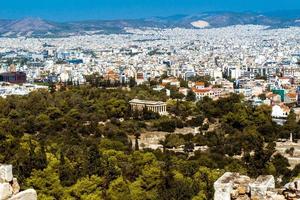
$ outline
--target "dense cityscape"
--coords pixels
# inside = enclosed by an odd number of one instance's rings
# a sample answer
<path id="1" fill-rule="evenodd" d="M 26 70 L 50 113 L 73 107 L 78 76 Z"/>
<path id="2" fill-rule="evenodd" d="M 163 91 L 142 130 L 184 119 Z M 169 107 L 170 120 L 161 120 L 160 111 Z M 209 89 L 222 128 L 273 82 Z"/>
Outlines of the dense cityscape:
<path id="1" fill-rule="evenodd" d="M 127 29 L 127 34 L 80 36 L 76 36 L 65 38 L 1 38 L 0 46 L 2 81 L 12 84 L 2 84 L 1 91 L 2 97 L 15 94 L 22 95 L 27 94 L 33 90 L 43 88 L 50 84 L 68 83 L 74 85 L 82 85 L 87 83 L 87 77 L 95 75 L 109 82 L 109 85 L 126 85 L 132 80 L 138 85 L 153 83 L 151 86 L 154 91 L 165 91 L 167 96 L 176 93 L 182 94 L 181 100 L 191 91 L 195 96 L 195 100 L 200 100 L 207 96 L 215 100 L 221 97 L 225 97 L 232 93 L 241 94 L 255 105 L 265 104 L 273 107 L 273 118 L 286 118 L 290 110 L 285 104 L 297 103 L 297 87 L 300 77 L 299 64 L 300 60 L 299 33 L 300 28 L 270 29 L 266 27 L 250 25 L 244 25 L 221 28 L 209 29 Z M 200 77 L 206 77 L 207 84 L 196 79 Z M 17 83 L 26 83 L 21 86 Z M 164 77 L 159 83 L 160 77 Z"/>
<path id="2" fill-rule="evenodd" d="M 58 23 L 31 18 L 20 20 L 0 20 L 0 164 L 0 200 L 213 200 L 300 200 L 300 31 L 299 20 L 275 17 L 269 15 L 216 12 L 189 17 L 183 16 L 134 20 L 63 22 Z"/>

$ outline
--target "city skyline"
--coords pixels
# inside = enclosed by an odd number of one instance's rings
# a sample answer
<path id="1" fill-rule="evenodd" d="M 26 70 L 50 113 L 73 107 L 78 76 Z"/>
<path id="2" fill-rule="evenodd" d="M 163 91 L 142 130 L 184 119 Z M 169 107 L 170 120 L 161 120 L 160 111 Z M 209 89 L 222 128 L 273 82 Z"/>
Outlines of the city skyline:
<path id="1" fill-rule="evenodd" d="M 181 0 L 144 0 L 140 1 L 134 0 L 127 0 L 123 1 L 119 0 L 89 0 L 85 1 L 81 0 L 66 1 L 58 0 L 39 2 L 35 0 L 24 1 L 16 0 L 2 2 L 0 13 L 0 19 L 18 19 L 26 17 L 38 17 L 49 20 L 58 21 L 70 21 L 96 19 L 129 19 L 144 18 L 156 16 L 168 16 L 180 14 L 192 15 L 203 12 L 214 11 L 223 11 L 244 12 L 248 11 L 255 12 L 269 12 L 281 10 L 295 10 L 300 9 L 300 2 L 296 0 L 287 0 L 284 4 L 279 0 L 267 0 L 263 2 L 256 0 L 252 1 L 230 0 L 219 0 L 212 2 L 208 0 L 189 0 L 185 1 Z"/>

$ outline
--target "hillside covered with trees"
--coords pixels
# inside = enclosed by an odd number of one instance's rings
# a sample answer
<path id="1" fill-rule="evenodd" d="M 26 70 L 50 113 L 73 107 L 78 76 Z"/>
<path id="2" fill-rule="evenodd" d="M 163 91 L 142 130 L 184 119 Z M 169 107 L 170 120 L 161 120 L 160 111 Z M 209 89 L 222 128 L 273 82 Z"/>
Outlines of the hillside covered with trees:
<path id="1" fill-rule="evenodd" d="M 169 101 L 168 105 L 169 117 L 161 117 L 148 111 L 138 112 L 131 111 L 128 102 L 134 98 L 157 100 L 169 100 L 163 92 L 155 92 L 146 86 L 135 86 L 131 90 L 113 89 L 109 90 L 86 86 L 69 87 L 57 92 L 40 91 L 34 92 L 27 96 L 11 96 L 5 99 L 0 99 L 0 163 L 8 163 L 14 165 L 14 172 L 24 188 L 32 187 L 37 190 L 39 198 L 44 200 L 67 199 L 96 200 L 100 199 L 117 200 L 152 200 L 182 200 L 187 199 L 200 200 L 213 199 L 213 182 L 226 171 L 238 172 L 252 176 L 263 174 L 271 174 L 283 180 L 277 184 L 283 184 L 300 173 L 300 166 L 296 166 L 295 170 L 290 170 L 287 160 L 279 154 L 274 155 L 275 149 L 275 141 L 279 138 L 288 138 L 291 131 L 295 134 L 295 138 L 300 138 L 300 125 L 296 123 L 293 112 L 284 126 L 279 126 L 272 122 L 270 114 L 271 110 L 268 106 L 254 107 L 243 100 L 241 96 L 235 95 L 216 101 L 206 98 L 199 102 L 195 103 L 191 101 Z M 169 132 L 166 139 L 162 142 L 163 150 L 140 149 L 129 139 L 129 135 L 138 137 L 145 130 L 156 130 Z M 183 135 L 171 134 L 175 129 L 184 127 L 200 127 L 201 133 L 196 135 Z M 207 118 L 211 124 L 218 122 L 218 128 L 211 132 L 207 132 L 207 127 L 203 126 L 203 121 Z M 185 153 L 176 153 L 171 150 L 174 146 L 185 145 Z M 191 157 L 194 145 L 208 146 L 208 151 L 195 151 Z"/>

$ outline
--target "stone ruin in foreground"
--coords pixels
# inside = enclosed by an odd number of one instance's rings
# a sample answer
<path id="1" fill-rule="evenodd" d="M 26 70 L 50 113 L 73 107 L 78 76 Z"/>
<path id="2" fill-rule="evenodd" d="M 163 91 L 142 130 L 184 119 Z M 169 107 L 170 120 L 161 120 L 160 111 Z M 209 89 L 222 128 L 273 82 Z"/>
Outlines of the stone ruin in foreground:
<path id="1" fill-rule="evenodd" d="M 20 187 L 17 181 L 17 179 L 13 177 L 12 170 L 12 165 L 0 165 L 0 200 L 37 200 L 37 194 L 35 190 L 34 189 L 30 189 L 23 191 L 20 192 Z"/>
<path id="2" fill-rule="evenodd" d="M 243 176 L 237 173 L 226 172 L 223 176 L 218 179 L 214 184 L 215 193 L 214 200 L 300 200 L 300 179 L 298 179 L 293 182 L 287 184 L 282 188 L 275 188 L 275 181 L 273 175 L 260 176 L 256 179 L 252 179 L 247 176 Z"/>

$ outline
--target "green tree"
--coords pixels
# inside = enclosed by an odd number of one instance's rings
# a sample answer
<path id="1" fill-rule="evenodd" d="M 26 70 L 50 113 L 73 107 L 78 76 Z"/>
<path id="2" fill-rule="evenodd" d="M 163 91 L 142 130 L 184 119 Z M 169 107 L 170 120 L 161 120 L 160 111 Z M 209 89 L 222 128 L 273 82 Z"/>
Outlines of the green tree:
<path id="1" fill-rule="evenodd" d="M 181 145 L 184 145 L 185 142 L 184 139 L 179 136 L 180 135 L 174 134 L 170 134 L 166 136 L 167 147 L 169 148 L 173 148 L 173 147 L 177 148 Z"/>
<path id="2" fill-rule="evenodd" d="M 221 170 L 210 169 L 206 167 L 200 167 L 196 174 L 194 175 L 194 179 L 199 188 L 200 191 L 198 195 L 199 197 L 203 198 L 204 193 L 206 197 L 206 199 L 213 199 L 214 192 L 213 187 L 214 182 L 223 174 L 223 171 Z"/>
<path id="3" fill-rule="evenodd" d="M 138 131 L 134 133 L 135 139 L 135 150 L 138 151 L 139 149 L 139 145 L 138 140 L 139 140 L 141 135 L 140 132 L 139 133 Z"/>
<path id="4" fill-rule="evenodd" d="M 135 78 L 130 77 L 129 82 L 129 87 L 132 88 L 136 86 L 136 83 Z"/>
<path id="5" fill-rule="evenodd" d="M 102 186 L 103 182 L 103 178 L 94 175 L 90 177 L 85 177 L 80 179 L 75 183 L 77 184 L 72 185 L 70 188 L 66 189 L 63 199 L 69 199 L 92 200 L 102 200 L 103 198 L 102 196 L 103 190 Z"/>
<path id="6" fill-rule="evenodd" d="M 52 200 L 59 199 L 63 196 L 64 192 L 64 190 L 60 182 L 59 175 L 57 171 L 57 168 L 59 164 L 59 162 L 53 155 L 49 154 L 48 157 L 48 161 L 49 163 L 47 167 L 43 170 L 33 170 L 32 174 L 27 180 L 26 178 L 25 187 L 29 188 L 33 187 L 36 191 L 37 189 L 38 198 L 41 199 L 47 199 Z"/>
<path id="7" fill-rule="evenodd" d="M 63 186 L 69 186 L 73 185 L 76 181 L 77 175 L 76 176 L 75 171 L 68 160 L 67 162 L 64 155 L 61 151 L 60 156 L 60 160 L 58 168 L 58 172 L 60 181 Z"/>
<path id="8" fill-rule="evenodd" d="M 192 102 L 196 101 L 196 97 L 195 93 L 191 90 L 189 90 L 187 94 L 186 99 L 188 101 L 192 101 Z"/>
<path id="9" fill-rule="evenodd" d="M 277 177 L 281 176 L 286 177 L 289 175 L 290 171 L 288 168 L 289 166 L 290 168 L 290 165 L 287 159 L 287 158 L 284 157 L 280 154 L 276 154 L 272 159 L 271 161 L 275 167 L 276 171 L 276 173 Z M 287 181 L 289 180 L 284 180 Z"/>
<path id="10" fill-rule="evenodd" d="M 108 198 L 112 200 L 121 200 L 119 199 L 125 200 L 129 200 L 131 199 L 130 190 L 127 182 L 121 177 L 120 177 L 113 181 L 112 181 L 109 187 L 108 192 Z"/>
<path id="11" fill-rule="evenodd" d="M 142 171 L 141 177 L 140 175 L 137 179 L 137 180 L 130 185 L 131 195 L 132 193 L 132 199 L 137 199 L 135 200 L 144 199 L 159 199 L 158 190 L 159 186 L 161 182 L 161 178 L 160 173 L 161 175 L 161 170 L 157 163 L 154 163 L 150 165 L 146 165 Z"/>
<path id="12" fill-rule="evenodd" d="M 194 143 L 192 141 L 189 141 L 185 142 L 184 148 L 184 152 L 189 153 L 194 151 Z"/>

